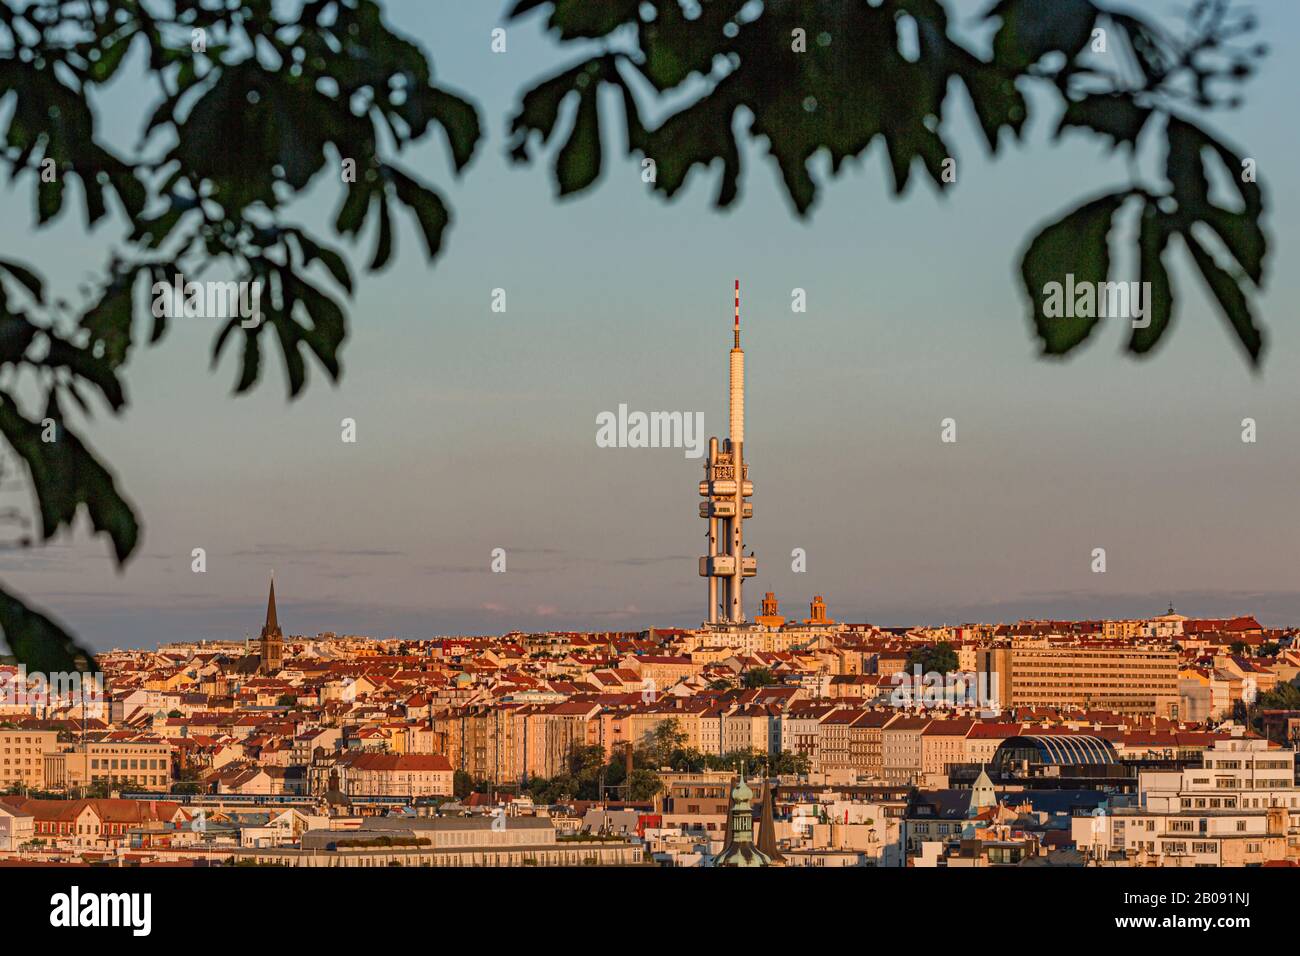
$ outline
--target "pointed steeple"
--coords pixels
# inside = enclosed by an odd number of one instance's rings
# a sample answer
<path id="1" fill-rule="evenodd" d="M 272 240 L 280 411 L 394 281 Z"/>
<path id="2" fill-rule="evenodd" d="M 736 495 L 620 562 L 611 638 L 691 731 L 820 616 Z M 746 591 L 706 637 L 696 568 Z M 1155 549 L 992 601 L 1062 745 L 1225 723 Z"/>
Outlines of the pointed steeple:
<path id="1" fill-rule="evenodd" d="M 784 858 L 778 848 L 775 833 L 774 810 L 774 781 L 765 775 L 765 779 L 756 844 L 759 850 L 768 856 L 771 861 L 775 864 L 784 862 Z"/>
<path id="2" fill-rule="evenodd" d="M 974 817 L 984 810 L 998 805 L 995 788 L 983 766 L 973 786 L 967 812 L 967 817 Z"/>
<path id="3" fill-rule="evenodd" d="M 274 580 L 274 573 L 272 572 L 271 577 L 265 625 L 263 631 L 264 635 L 279 631 L 275 599 Z"/>
<path id="4" fill-rule="evenodd" d="M 274 674 L 283 667 L 283 635 L 278 622 L 274 586 L 274 577 L 272 573 L 268 599 L 266 621 L 260 636 L 260 654 L 259 671 L 263 674 Z"/>

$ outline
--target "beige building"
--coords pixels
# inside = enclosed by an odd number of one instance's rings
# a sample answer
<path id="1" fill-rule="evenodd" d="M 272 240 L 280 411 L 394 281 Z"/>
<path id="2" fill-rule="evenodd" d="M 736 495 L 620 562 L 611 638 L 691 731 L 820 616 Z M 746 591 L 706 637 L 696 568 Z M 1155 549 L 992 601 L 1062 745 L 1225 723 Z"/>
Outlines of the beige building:
<path id="1" fill-rule="evenodd" d="M 107 741 L 71 744 L 64 751 L 45 754 L 44 771 L 47 788 L 65 790 L 103 782 L 115 788 L 168 791 L 171 784 L 171 745 L 161 742 L 134 742 Z"/>
<path id="2" fill-rule="evenodd" d="M 727 772 L 680 773 L 662 773 L 663 788 L 655 798 L 655 810 L 662 815 L 664 828 L 680 827 L 685 830 L 708 834 L 714 839 L 722 839 L 725 832 L 731 790 L 736 776 Z"/>
<path id="3" fill-rule="evenodd" d="M 0 786 L 8 787 L 19 785 L 31 789 L 45 789 L 48 785 L 46 779 L 44 761 L 45 754 L 57 748 L 57 732 L 51 731 L 0 729 Z"/>
<path id="4" fill-rule="evenodd" d="M 343 757 L 337 764 L 339 790 L 350 796 L 399 796 L 412 797 L 453 795 L 454 770 L 446 757 L 439 755 L 409 754 L 360 753 Z"/>
<path id="5" fill-rule="evenodd" d="M 929 777 L 946 777 L 952 766 L 967 763 L 965 738 L 976 723 L 967 717 L 947 720 L 932 720 L 922 733 L 922 773 Z M 941 787 L 947 782 L 940 782 Z"/>
<path id="6" fill-rule="evenodd" d="M 597 704 L 568 701 L 563 703 L 525 707 L 516 712 L 515 718 L 518 722 L 514 732 L 517 778 L 532 777 L 553 778 L 568 769 L 572 747 L 599 744 L 600 723 L 597 719 L 601 708 Z"/>
<path id="7" fill-rule="evenodd" d="M 1102 636 L 1109 640 L 1128 640 L 1142 636 L 1146 622 L 1142 620 L 1107 620 L 1102 622 Z"/>
<path id="8" fill-rule="evenodd" d="M 817 726 L 818 733 L 816 749 L 813 754 L 811 769 L 819 773 L 829 773 L 851 769 L 850 727 L 864 712 L 844 709 L 834 711 L 823 718 Z"/>
<path id="9" fill-rule="evenodd" d="M 987 675 L 989 690 L 1002 708 L 1041 707 L 1109 710 L 1123 715 L 1174 718 L 1179 717 L 1178 653 L 1172 648 L 1103 643 L 1081 644 L 1051 644 L 1044 640 L 1016 641 L 1009 647 L 983 648 L 979 654 L 979 672 Z"/>
<path id="10" fill-rule="evenodd" d="M 923 763 L 923 732 L 931 722 L 930 718 L 899 715 L 885 725 L 882 731 L 882 759 L 884 780 L 890 784 L 915 784 L 921 776 Z"/>
<path id="11" fill-rule="evenodd" d="M 858 716 L 849 727 L 849 752 L 850 764 L 860 777 L 868 780 L 877 781 L 883 780 L 883 728 L 894 716 L 893 712 L 885 711 L 867 711 Z"/>

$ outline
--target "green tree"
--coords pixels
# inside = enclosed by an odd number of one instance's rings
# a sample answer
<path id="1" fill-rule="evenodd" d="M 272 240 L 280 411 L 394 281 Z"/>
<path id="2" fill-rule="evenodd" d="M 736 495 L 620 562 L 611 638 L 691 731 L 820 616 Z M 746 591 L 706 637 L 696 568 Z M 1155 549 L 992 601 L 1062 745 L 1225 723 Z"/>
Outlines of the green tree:
<path id="1" fill-rule="evenodd" d="M 669 718 L 659 723 L 634 750 L 634 759 L 639 765 L 653 769 L 671 765 L 673 755 L 684 747 L 688 739 L 686 733 L 681 730 L 678 721 L 674 718 Z"/>
<path id="2" fill-rule="evenodd" d="M 472 776 L 467 772 L 458 768 L 453 775 L 453 794 L 457 799 L 462 800 L 469 796 L 474 790 L 474 782 Z"/>
<path id="3" fill-rule="evenodd" d="M 393 211 L 401 206 L 413 216 L 431 261 L 442 249 L 452 215 L 439 193 L 394 160 L 396 153 L 441 129 L 454 171 L 467 167 L 482 136 L 472 103 L 434 83 L 425 52 L 387 27 L 378 0 L 310 0 L 291 6 L 264 0 L 105 0 L 73 4 L 0 0 L 0 162 L 31 195 L 39 226 L 71 207 L 69 181 L 79 184 L 87 229 L 114 215 L 126 226 L 81 303 L 50 294 L 36 268 L 0 256 L 0 428 L 32 487 L 39 516 L 37 534 L 20 533 L 20 546 L 47 541 L 84 514 L 122 566 L 138 548 L 140 521 L 109 467 L 84 443 L 79 415 L 126 409 L 125 369 L 133 353 L 167 335 L 169 320 L 143 308 L 142 290 L 174 276 L 210 273 L 265 285 L 263 319 L 247 329 L 235 318 L 214 338 L 213 364 L 233 345 L 238 354 L 235 393 L 250 391 L 262 374 L 266 335 L 277 341 L 291 399 L 303 393 L 310 363 L 337 380 L 354 274 L 337 247 L 285 218 L 285 208 L 314 182 L 339 175 L 340 195 L 330 234 L 350 242 L 373 229 L 368 271 L 383 270 L 393 256 Z M 1251 360 L 1258 364 L 1265 345 L 1249 301 L 1265 274 L 1264 198 L 1250 163 L 1201 124 L 1198 115 L 1239 100 L 1227 90 L 1249 78 L 1265 48 L 1243 42 L 1256 24 L 1226 0 L 1195 0 L 1184 31 L 1102 0 L 998 0 L 975 26 L 991 36 L 990 53 L 955 36 L 944 0 L 713 0 L 689 16 L 677 0 L 515 0 L 507 15 L 515 19 L 543 8 L 563 50 L 582 57 L 524 92 L 510 124 L 512 156 L 532 160 L 537 142 L 555 143 L 553 166 L 560 196 L 587 191 L 603 171 L 600 90 L 617 91 L 627 148 L 665 199 L 677 196 L 694 167 L 719 168 L 717 206 L 738 202 L 741 159 L 736 113 L 750 117 L 745 135 L 766 145 L 797 216 L 809 216 L 819 190 L 809 163 L 824 156 L 834 176 L 878 139 L 885 146 L 894 194 L 903 195 L 918 164 L 939 191 L 954 187 L 956 155 L 948 140 L 952 101 L 968 102 L 990 152 L 1019 137 L 1034 112 L 1059 114 L 1056 137 L 1083 130 L 1130 154 L 1130 180 L 1052 221 L 1029 242 L 1019 262 L 1031 324 L 1046 355 L 1064 356 L 1093 334 L 1096 319 L 1052 317 L 1044 290 L 1067 274 L 1097 282 L 1110 275 L 1110 235 L 1126 208 L 1139 217 L 1130 246 L 1153 293 L 1148 324 L 1132 331 L 1126 347 L 1137 356 L 1153 350 L 1172 322 L 1175 298 L 1165 256 L 1179 241 Z M 93 669 L 92 655 L 56 620 L 0 587 L 0 632 L 17 659 L 36 671 Z M 143 55 L 153 95 L 139 97 L 139 146 L 128 152 L 106 145 L 92 102 L 98 90 L 121 71 L 133 49 Z M 1209 182 L 1226 172 L 1233 194 L 1227 205 L 1211 196 Z M 1151 164 L 1140 154 L 1163 142 L 1163 157 Z M 1099 53 L 1096 29 L 1119 55 Z"/>
<path id="4" fill-rule="evenodd" d="M 807 775 L 811 769 L 810 758 L 805 754 L 799 754 L 782 750 L 773 756 L 770 763 L 771 771 L 774 775 Z"/>
<path id="5" fill-rule="evenodd" d="M 629 799 L 638 802 L 644 802 L 651 799 L 663 789 L 663 783 L 658 774 L 651 770 L 643 768 L 636 768 L 633 772 Z"/>
<path id="6" fill-rule="evenodd" d="M 766 687 L 776 683 L 776 679 L 771 670 L 765 667 L 759 667 L 746 670 L 742 677 L 742 685 L 747 689 Z"/>
<path id="7" fill-rule="evenodd" d="M 956 653 L 948 642 L 942 641 L 932 645 L 927 645 L 914 649 L 908 656 L 907 664 L 909 669 L 919 665 L 923 673 L 935 672 L 941 674 L 947 674 L 958 670 L 959 662 Z"/>
<path id="8" fill-rule="evenodd" d="M 1272 709 L 1291 710 L 1300 709 L 1300 690 L 1294 683 L 1284 682 L 1276 685 L 1273 690 L 1260 693 L 1255 701 L 1255 709 Z"/>

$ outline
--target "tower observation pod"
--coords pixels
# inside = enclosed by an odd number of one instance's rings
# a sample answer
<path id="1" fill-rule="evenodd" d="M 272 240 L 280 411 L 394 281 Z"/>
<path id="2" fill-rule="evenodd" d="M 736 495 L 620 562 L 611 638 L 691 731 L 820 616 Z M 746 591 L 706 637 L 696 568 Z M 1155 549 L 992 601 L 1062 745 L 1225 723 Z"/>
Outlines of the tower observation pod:
<path id="1" fill-rule="evenodd" d="M 735 281 L 733 344 L 729 359 L 729 437 L 721 442 L 716 437 L 710 438 L 708 456 L 705 463 L 705 479 L 699 483 L 699 493 L 705 500 L 699 504 L 699 515 L 708 521 L 708 554 L 699 560 L 699 573 L 708 580 L 708 624 L 736 625 L 745 623 L 742 592 L 744 578 L 756 576 L 757 558 L 744 556 L 743 523 L 753 515 L 753 505 L 745 500 L 754 494 L 743 452 L 744 436 L 744 353 L 740 345 L 739 281 Z"/>

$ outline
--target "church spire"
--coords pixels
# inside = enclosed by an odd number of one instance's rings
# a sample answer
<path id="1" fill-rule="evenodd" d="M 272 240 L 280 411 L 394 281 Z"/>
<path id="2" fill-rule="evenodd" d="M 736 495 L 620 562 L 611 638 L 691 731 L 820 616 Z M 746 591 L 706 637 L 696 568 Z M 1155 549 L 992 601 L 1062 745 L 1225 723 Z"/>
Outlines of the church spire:
<path id="1" fill-rule="evenodd" d="M 274 576 L 272 571 L 265 624 L 260 635 L 260 653 L 259 672 L 267 675 L 277 673 L 283 666 L 283 635 L 278 622 L 274 586 Z"/>
<path id="2" fill-rule="evenodd" d="M 757 848 L 762 852 L 767 855 L 773 864 L 784 863 L 785 859 L 780 852 L 776 842 L 774 816 L 775 784 L 774 780 L 768 777 L 765 770 L 764 779 L 764 786 L 757 837 Z"/>
<path id="3" fill-rule="evenodd" d="M 270 633 L 279 630 L 275 600 L 274 579 L 274 572 L 272 572 L 271 577 L 264 633 Z"/>

